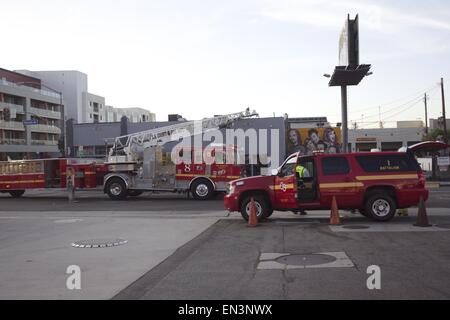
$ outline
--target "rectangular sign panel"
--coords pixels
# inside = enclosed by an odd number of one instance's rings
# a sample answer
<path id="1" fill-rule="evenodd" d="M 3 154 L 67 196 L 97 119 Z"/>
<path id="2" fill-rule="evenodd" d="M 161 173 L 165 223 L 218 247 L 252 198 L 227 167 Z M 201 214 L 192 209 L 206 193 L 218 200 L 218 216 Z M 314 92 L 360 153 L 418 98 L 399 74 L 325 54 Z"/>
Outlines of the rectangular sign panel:
<path id="1" fill-rule="evenodd" d="M 36 125 L 38 124 L 38 120 L 34 119 L 29 119 L 31 120 L 24 120 L 23 123 L 25 125 Z"/>

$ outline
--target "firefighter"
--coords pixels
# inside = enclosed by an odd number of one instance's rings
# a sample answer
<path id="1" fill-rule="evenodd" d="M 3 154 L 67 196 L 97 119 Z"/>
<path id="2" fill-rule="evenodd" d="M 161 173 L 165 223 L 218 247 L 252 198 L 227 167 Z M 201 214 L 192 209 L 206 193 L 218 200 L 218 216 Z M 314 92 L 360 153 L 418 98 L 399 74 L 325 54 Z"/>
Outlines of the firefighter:
<path id="1" fill-rule="evenodd" d="M 68 194 L 69 203 L 70 202 L 75 202 L 75 175 L 73 167 L 69 166 L 68 166 L 66 170 L 66 183 Z"/>
<path id="2" fill-rule="evenodd" d="M 304 167 L 300 164 L 299 163 L 296 167 L 296 171 L 295 169 L 298 178 L 301 179 L 306 177 L 310 177 L 309 171 Z"/>
<path id="3" fill-rule="evenodd" d="M 305 187 L 303 182 L 303 178 L 310 177 L 309 171 L 299 163 L 296 167 L 295 170 L 298 181 L 298 192 Z M 303 209 L 299 209 L 300 213 L 300 215 L 305 215 L 307 214 L 305 210 Z"/>

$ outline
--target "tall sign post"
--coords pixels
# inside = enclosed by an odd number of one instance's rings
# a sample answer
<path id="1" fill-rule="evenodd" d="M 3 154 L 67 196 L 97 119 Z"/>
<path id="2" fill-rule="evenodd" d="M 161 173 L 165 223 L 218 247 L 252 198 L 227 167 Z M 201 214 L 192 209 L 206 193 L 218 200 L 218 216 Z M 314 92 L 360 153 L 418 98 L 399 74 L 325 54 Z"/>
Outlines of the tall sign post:
<path id="1" fill-rule="evenodd" d="M 339 39 L 339 66 L 336 66 L 329 82 L 329 86 L 341 86 L 341 102 L 342 124 L 342 136 L 343 144 L 342 148 L 343 152 L 348 152 L 348 127 L 347 86 L 353 86 L 358 85 L 365 76 L 367 76 L 370 70 L 371 66 L 370 64 L 359 64 L 359 27 L 358 14 L 353 21 L 350 19 L 350 15 L 348 15 Z"/>

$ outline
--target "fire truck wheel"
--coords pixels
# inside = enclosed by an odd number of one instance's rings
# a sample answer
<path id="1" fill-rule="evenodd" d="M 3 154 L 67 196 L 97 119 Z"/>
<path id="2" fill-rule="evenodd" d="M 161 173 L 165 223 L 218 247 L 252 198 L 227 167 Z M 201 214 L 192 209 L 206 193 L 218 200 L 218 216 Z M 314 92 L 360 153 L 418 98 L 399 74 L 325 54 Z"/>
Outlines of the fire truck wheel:
<path id="1" fill-rule="evenodd" d="M 141 195 L 142 193 L 143 195 L 143 191 L 137 190 L 128 190 L 128 196 L 136 197 Z"/>
<path id="2" fill-rule="evenodd" d="M 382 222 L 391 220 L 395 216 L 396 208 L 396 204 L 392 197 L 387 194 L 380 193 L 376 193 L 368 197 L 365 208 L 365 215 L 370 218 L 376 221 L 380 221 Z"/>
<path id="3" fill-rule="evenodd" d="M 205 200 L 209 199 L 213 196 L 214 192 L 214 188 L 210 181 L 205 179 L 198 179 L 192 183 L 190 191 L 194 198 L 194 199 L 199 200 Z"/>
<path id="4" fill-rule="evenodd" d="M 114 200 L 122 200 L 126 198 L 128 194 L 126 186 L 123 180 L 119 178 L 113 178 L 109 180 L 107 184 L 106 191 L 109 197 Z"/>
<path id="5" fill-rule="evenodd" d="M 250 212 L 250 209 L 251 197 L 255 198 L 254 199 L 255 204 L 256 208 L 256 213 L 258 220 L 259 221 L 260 221 L 265 218 L 270 216 L 273 212 L 274 211 L 270 209 L 268 204 L 266 200 L 263 196 L 259 195 L 253 195 L 255 196 L 250 196 L 246 197 L 242 202 L 241 205 L 241 209 L 240 211 L 243 218 L 247 221 L 248 221 Z"/>
<path id="6" fill-rule="evenodd" d="M 22 196 L 25 192 L 25 190 L 11 190 L 13 191 L 9 191 L 10 195 L 14 198 L 18 198 Z"/>

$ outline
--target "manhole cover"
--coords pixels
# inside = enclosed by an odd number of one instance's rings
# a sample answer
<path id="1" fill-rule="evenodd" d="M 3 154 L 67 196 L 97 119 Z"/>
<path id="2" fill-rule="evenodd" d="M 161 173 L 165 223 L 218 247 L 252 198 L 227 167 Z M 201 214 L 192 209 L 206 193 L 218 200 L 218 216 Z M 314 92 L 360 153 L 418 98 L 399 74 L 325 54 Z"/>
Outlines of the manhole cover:
<path id="1" fill-rule="evenodd" d="M 440 224 L 436 225 L 436 227 L 448 229 L 450 229 L 450 224 Z"/>
<path id="2" fill-rule="evenodd" d="M 73 247 L 82 248 L 99 248 L 112 247 L 122 245 L 127 243 L 127 240 L 119 239 L 93 239 L 91 240 L 85 240 L 77 241 L 73 243 L 72 244 Z"/>
<path id="3" fill-rule="evenodd" d="M 369 226 L 361 225 L 345 225 L 347 226 L 343 226 L 342 228 L 349 229 L 369 229 Z"/>
<path id="4" fill-rule="evenodd" d="M 290 255 L 281 257 L 275 260 L 280 263 L 282 263 L 287 265 L 306 266 L 319 265 L 329 263 L 336 261 L 336 257 L 328 255 L 320 254 L 307 254 L 303 255 Z"/>

